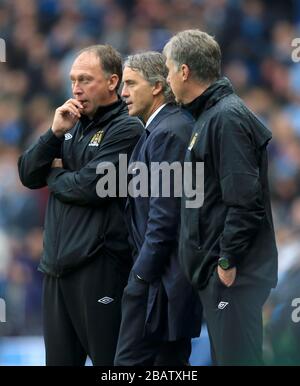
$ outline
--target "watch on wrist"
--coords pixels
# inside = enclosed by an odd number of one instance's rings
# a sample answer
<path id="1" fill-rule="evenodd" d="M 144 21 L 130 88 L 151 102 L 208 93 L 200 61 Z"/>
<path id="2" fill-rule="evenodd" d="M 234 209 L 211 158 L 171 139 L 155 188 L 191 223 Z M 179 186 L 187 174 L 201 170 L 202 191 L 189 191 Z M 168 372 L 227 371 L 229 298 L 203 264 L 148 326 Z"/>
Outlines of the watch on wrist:
<path id="1" fill-rule="evenodd" d="M 235 265 L 231 258 L 224 256 L 223 256 L 218 259 L 218 266 L 224 270 L 228 270 L 234 267 Z"/>

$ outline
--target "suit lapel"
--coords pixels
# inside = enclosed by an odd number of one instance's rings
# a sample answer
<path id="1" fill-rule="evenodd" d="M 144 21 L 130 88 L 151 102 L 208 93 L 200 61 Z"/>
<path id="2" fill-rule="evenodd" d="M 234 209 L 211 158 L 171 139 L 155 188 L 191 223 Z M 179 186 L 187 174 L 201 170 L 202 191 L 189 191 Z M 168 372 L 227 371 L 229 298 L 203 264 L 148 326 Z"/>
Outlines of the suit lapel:
<path id="1" fill-rule="evenodd" d="M 177 111 L 177 107 L 173 105 L 169 104 L 165 106 L 164 106 L 160 112 L 154 118 L 146 129 L 147 132 L 150 133 L 159 125 L 159 123 L 169 115 L 176 112 Z"/>

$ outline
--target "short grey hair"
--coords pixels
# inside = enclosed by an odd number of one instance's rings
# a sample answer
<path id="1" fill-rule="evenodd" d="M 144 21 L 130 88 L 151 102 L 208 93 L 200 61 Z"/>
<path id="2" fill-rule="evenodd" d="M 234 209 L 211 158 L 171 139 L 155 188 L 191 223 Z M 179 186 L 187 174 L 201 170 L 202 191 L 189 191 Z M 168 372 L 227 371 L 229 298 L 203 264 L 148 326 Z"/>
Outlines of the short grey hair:
<path id="1" fill-rule="evenodd" d="M 128 56 L 124 64 L 124 67 L 127 67 L 135 71 L 138 71 L 148 83 L 154 86 L 158 82 L 162 84 L 162 90 L 166 103 L 175 102 L 175 98 L 173 93 L 167 81 L 168 71 L 165 62 L 166 59 L 164 55 L 158 52 L 148 51 L 149 52 L 140 53 L 133 55 Z"/>
<path id="2" fill-rule="evenodd" d="M 199 81 L 205 83 L 211 83 L 218 79 L 221 75 L 221 53 L 220 46 L 214 38 L 205 32 L 195 29 L 193 30 L 186 30 L 178 33 L 169 40 L 165 46 L 163 52 L 167 58 L 170 58 L 177 68 L 177 71 L 181 65 L 186 64 L 190 69 L 192 77 L 196 78 Z"/>

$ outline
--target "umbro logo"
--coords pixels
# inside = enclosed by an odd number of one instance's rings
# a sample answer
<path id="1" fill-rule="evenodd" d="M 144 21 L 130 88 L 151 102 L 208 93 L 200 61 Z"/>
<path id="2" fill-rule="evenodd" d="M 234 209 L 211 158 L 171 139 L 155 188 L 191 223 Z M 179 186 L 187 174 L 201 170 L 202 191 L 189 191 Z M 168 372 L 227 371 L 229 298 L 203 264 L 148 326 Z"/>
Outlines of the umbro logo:
<path id="1" fill-rule="evenodd" d="M 98 302 L 104 304 L 108 304 L 114 301 L 114 299 L 110 297 L 105 296 L 105 297 L 102 298 L 98 300 Z"/>
<path id="2" fill-rule="evenodd" d="M 218 305 L 218 309 L 222 310 L 223 309 L 230 303 L 221 301 Z"/>
<path id="3" fill-rule="evenodd" d="M 73 136 L 71 135 L 73 134 L 67 133 L 63 136 L 65 136 L 65 139 L 66 141 L 72 139 Z"/>

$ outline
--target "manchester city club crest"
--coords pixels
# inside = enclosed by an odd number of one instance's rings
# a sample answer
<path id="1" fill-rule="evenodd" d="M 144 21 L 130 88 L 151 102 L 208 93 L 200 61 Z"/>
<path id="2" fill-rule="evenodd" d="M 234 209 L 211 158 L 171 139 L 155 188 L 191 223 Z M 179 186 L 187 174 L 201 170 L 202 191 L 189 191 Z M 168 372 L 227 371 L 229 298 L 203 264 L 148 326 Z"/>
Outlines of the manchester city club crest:
<path id="1" fill-rule="evenodd" d="M 88 146 L 99 146 L 100 143 L 102 139 L 103 135 L 103 130 L 99 131 L 95 134 L 93 136 Z"/>

